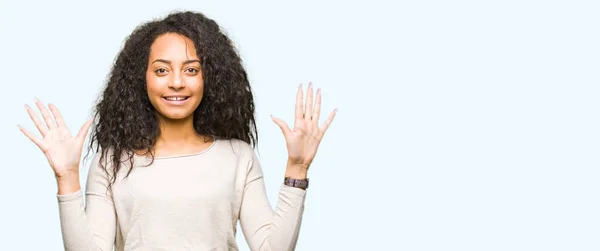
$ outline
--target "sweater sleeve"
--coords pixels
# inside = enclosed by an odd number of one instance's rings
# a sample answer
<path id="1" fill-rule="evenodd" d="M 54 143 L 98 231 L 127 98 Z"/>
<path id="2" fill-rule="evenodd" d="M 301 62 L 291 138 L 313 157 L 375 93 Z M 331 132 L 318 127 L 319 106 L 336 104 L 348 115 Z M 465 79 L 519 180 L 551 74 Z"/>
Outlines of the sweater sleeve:
<path id="1" fill-rule="evenodd" d="M 109 182 L 108 176 L 99 165 L 99 158 L 100 154 L 96 154 L 94 158 L 88 174 L 86 186 L 86 203 L 84 207 L 82 192 L 81 190 L 70 194 L 58 195 L 59 213 L 64 247 L 66 251 L 112 251 L 114 246 L 116 231 L 116 214 L 111 192 L 107 190 Z"/>
<path id="2" fill-rule="evenodd" d="M 287 186 L 282 184 L 279 192 L 277 204 L 275 210 L 273 210 L 268 200 L 262 170 L 256 155 L 251 149 L 251 156 L 248 166 L 247 175 L 240 211 L 240 224 L 246 240 L 251 250 L 256 251 L 278 251 L 295 250 L 301 224 L 306 193 L 306 190 Z"/>

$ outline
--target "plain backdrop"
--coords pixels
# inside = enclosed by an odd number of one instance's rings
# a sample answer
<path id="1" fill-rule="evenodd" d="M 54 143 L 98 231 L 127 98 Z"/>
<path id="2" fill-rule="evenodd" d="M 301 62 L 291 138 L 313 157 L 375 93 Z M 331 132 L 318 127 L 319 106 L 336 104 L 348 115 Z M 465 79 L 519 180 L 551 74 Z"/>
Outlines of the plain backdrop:
<path id="1" fill-rule="evenodd" d="M 353 1 L 311 1 L 289 2 L 243 1 L 105 1 L 98 3 L 67 1 L 0 1 L 0 82 L 2 89 L 0 134 L 0 250 L 63 250 L 57 207 L 55 180 L 42 152 L 15 127 L 18 123 L 35 130 L 23 107 L 35 98 L 58 105 L 72 131 L 78 129 L 89 115 L 123 41 L 137 25 L 176 10 L 197 10 L 216 20 L 236 43 L 249 75 L 256 99 L 260 159 L 264 169 L 268 195 L 274 205 L 284 172 L 286 155 L 284 137 L 269 117 L 270 112 L 292 124 L 296 85 L 311 81 L 323 90 L 323 115 L 338 107 L 338 114 L 325 137 L 309 173 L 311 181 L 297 250 L 512 250 L 600 250 L 599 158 L 600 154 L 600 76 L 600 6 L 597 1 Z M 240 230 L 237 237 L 241 250 L 248 250 Z"/>

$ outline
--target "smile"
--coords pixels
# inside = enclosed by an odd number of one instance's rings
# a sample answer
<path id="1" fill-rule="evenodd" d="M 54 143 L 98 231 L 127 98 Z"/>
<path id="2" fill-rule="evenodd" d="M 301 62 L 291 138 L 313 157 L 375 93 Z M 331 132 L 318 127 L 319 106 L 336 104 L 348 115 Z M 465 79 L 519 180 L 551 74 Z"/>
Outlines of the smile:
<path id="1" fill-rule="evenodd" d="M 188 96 L 167 96 L 163 97 L 165 100 L 170 101 L 181 101 L 186 100 L 190 97 Z"/>
<path id="2" fill-rule="evenodd" d="M 162 97 L 168 104 L 173 105 L 182 105 L 187 102 L 187 100 L 191 97 L 189 96 L 164 96 Z"/>

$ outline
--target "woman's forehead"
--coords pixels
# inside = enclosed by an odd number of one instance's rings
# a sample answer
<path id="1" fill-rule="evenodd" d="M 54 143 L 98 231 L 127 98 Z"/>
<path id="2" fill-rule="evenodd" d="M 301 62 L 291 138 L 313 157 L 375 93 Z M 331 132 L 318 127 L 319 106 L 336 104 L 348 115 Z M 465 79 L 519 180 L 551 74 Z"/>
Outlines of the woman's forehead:
<path id="1" fill-rule="evenodd" d="M 190 39 L 185 36 L 179 34 L 173 33 L 166 33 L 156 38 L 151 47 L 150 54 L 150 59 L 159 59 L 157 58 L 173 61 L 183 61 L 191 59 L 197 59 L 197 53 L 193 43 Z"/>

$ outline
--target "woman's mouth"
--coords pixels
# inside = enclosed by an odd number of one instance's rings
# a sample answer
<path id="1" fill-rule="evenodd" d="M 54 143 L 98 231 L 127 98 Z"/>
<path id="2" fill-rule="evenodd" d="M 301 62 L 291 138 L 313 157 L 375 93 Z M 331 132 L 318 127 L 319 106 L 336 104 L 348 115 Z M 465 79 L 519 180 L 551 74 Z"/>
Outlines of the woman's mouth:
<path id="1" fill-rule="evenodd" d="M 163 99 L 169 103 L 172 104 L 177 105 L 182 104 L 187 100 L 189 99 L 189 96 L 163 96 Z"/>

